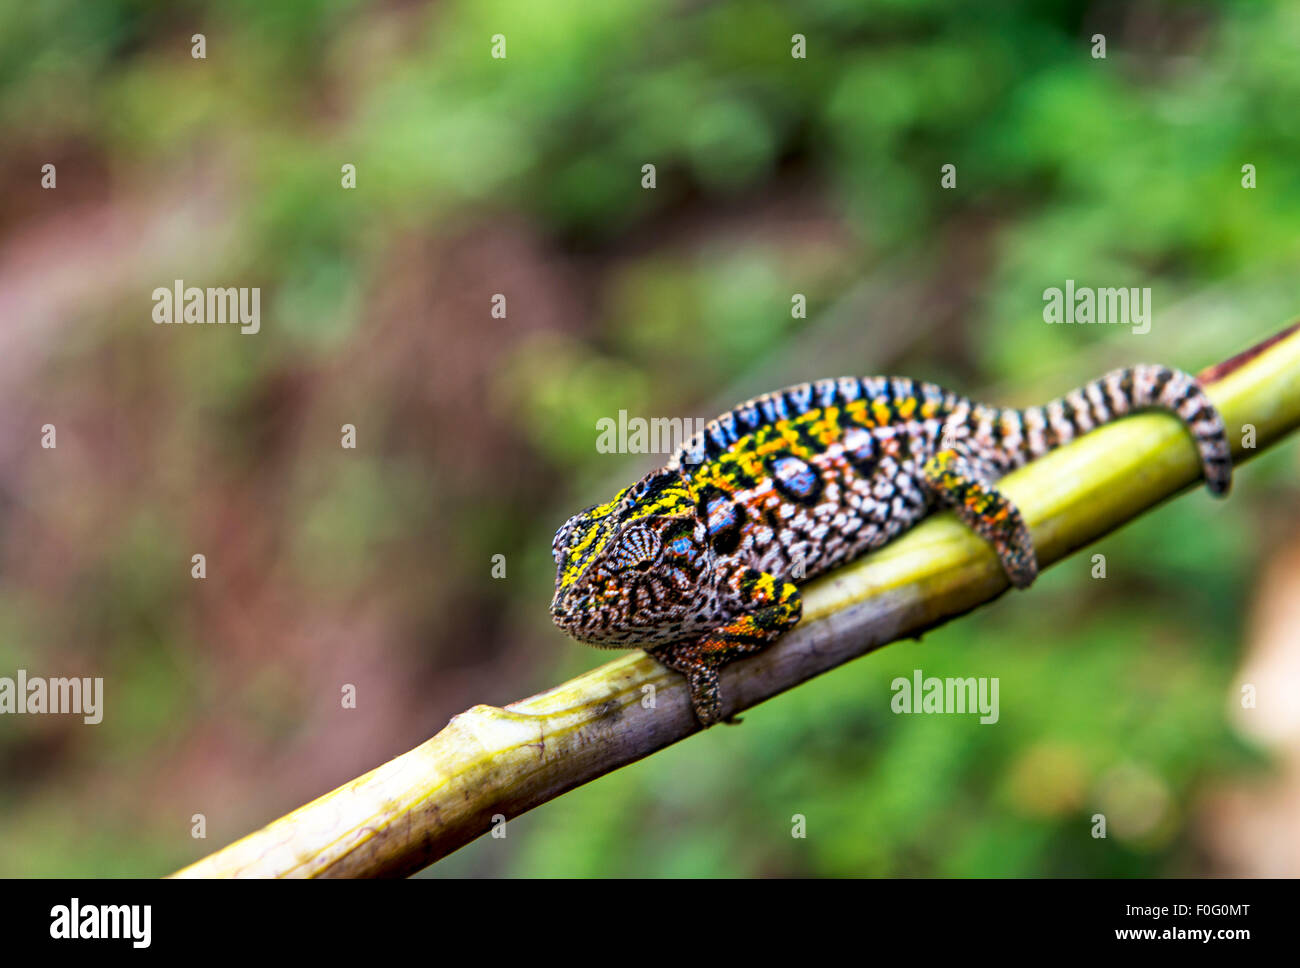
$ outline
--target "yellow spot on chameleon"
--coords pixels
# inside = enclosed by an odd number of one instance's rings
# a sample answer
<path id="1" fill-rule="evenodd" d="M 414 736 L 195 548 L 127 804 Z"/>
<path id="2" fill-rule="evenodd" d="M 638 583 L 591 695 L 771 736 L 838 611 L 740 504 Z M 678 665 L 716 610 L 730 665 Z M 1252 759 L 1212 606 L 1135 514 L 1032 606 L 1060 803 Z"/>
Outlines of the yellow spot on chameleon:
<path id="1" fill-rule="evenodd" d="M 871 418 L 867 411 L 867 401 L 860 399 L 851 402 L 844 408 L 844 412 L 852 421 L 865 426 L 871 425 Z"/>

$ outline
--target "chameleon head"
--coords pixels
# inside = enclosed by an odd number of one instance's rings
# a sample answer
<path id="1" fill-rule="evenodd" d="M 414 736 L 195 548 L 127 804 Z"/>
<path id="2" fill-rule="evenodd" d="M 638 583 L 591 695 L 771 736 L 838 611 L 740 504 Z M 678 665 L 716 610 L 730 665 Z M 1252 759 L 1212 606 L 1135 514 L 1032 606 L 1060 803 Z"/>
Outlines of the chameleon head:
<path id="1" fill-rule="evenodd" d="M 713 552 L 707 541 L 707 530 L 687 483 L 677 471 L 658 471 L 622 491 L 607 504 L 594 506 L 570 518 L 556 533 L 552 550 L 557 567 L 556 585 L 551 610 L 556 625 L 576 638 L 593 645 L 616 647 L 667 644 L 704 629 L 703 619 L 717 598 L 713 582 Z"/>

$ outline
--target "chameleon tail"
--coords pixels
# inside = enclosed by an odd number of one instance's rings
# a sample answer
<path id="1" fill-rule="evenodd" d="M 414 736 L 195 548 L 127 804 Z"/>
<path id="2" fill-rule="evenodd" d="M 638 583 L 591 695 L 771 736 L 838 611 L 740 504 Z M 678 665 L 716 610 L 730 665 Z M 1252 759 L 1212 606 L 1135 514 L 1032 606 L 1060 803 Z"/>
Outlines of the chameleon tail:
<path id="1" fill-rule="evenodd" d="M 1043 406 L 1000 411 L 1005 444 L 1016 447 L 1018 463 L 1036 458 L 1095 428 L 1134 412 L 1153 410 L 1169 412 L 1178 417 L 1191 433 L 1198 450 L 1207 487 L 1214 496 L 1225 496 L 1230 487 L 1232 467 L 1230 447 L 1222 418 L 1191 374 L 1159 365 L 1141 364 L 1111 372 Z M 1012 429 L 1019 441 L 1006 440 L 1006 429 Z"/>

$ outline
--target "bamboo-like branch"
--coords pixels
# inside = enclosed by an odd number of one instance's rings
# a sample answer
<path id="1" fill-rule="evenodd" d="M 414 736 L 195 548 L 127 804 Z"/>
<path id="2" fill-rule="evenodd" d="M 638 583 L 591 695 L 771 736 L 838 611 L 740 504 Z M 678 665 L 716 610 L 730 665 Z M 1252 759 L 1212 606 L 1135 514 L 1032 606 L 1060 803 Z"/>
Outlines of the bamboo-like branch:
<path id="1" fill-rule="evenodd" d="M 637 650 L 545 692 L 502 708 L 480 705 L 456 716 L 434 738 L 177 873 L 177 877 L 317 877 L 398 876 L 411 874 L 487 832 L 500 818 L 512 818 L 566 791 L 683 739 L 697 730 L 683 679 Z M 1008 585 L 992 549 L 948 513 L 931 517 L 893 543 L 805 587 L 803 620 L 793 632 L 757 656 L 728 666 L 721 675 L 725 715 L 749 707 L 879 646 L 920 633 L 1001 595 Z M 1040 565 L 1046 567 L 1199 481 L 1198 460 L 1190 438 L 1173 416 L 1143 413 L 1106 426 L 1006 477 L 998 486 L 1019 506 L 1032 531 Z M 1199 377 L 1227 423 L 1237 465 L 1300 427 L 1300 330 L 1298 324 Z M 1254 448 L 1242 448 L 1246 424 L 1255 427 Z"/>

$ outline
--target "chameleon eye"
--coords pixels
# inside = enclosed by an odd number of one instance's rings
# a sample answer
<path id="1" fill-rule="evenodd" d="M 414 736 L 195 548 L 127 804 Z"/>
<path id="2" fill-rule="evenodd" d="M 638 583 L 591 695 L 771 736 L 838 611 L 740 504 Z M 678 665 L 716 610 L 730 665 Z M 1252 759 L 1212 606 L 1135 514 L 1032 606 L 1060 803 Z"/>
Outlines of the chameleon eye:
<path id="1" fill-rule="evenodd" d="M 612 561 L 616 568 L 646 571 L 658 557 L 661 547 L 661 542 L 657 533 L 651 529 L 639 526 L 626 529 L 620 537 L 618 547 Z"/>

